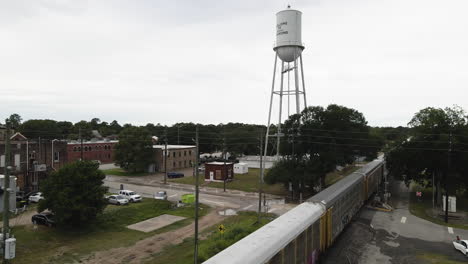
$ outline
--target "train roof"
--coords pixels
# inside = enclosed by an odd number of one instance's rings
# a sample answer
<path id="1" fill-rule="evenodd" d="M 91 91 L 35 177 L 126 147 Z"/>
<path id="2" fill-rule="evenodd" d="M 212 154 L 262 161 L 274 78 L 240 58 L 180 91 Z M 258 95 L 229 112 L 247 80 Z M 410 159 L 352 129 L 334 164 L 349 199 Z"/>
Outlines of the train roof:
<path id="1" fill-rule="evenodd" d="M 380 159 L 376 159 L 368 163 L 364 166 L 355 172 L 356 173 L 362 173 L 366 174 L 370 172 L 380 165 L 380 164 L 384 161 Z"/>
<path id="2" fill-rule="evenodd" d="M 327 208 L 337 200 L 343 193 L 347 189 L 359 183 L 362 177 L 370 172 L 380 165 L 384 161 L 377 159 L 368 163 L 358 170 L 345 177 L 307 200 L 307 201 L 312 202 L 320 203 L 321 202 L 325 204 Z"/>
<path id="3" fill-rule="evenodd" d="M 324 207 L 319 204 L 305 202 L 297 206 L 286 213 L 237 242 L 208 260 L 203 264 L 223 264 L 227 263 L 236 264 L 258 264 L 265 263 L 269 260 L 312 224 L 319 219 L 324 212 Z"/>

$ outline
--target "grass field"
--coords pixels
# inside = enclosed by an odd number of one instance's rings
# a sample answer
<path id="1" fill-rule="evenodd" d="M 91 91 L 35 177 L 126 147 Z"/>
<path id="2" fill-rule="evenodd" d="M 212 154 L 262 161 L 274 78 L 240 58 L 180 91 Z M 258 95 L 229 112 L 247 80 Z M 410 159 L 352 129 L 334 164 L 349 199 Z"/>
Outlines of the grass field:
<path id="1" fill-rule="evenodd" d="M 106 175 L 123 176 L 145 176 L 150 175 L 150 173 L 144 172 L 128 172 L 120 168 L 117 168 L 113 169 L 102 170 Z"/>
<path id="2" fill-rule="evenodd" d="M 462 262 L 450 260 L 447 256 L 440 255 L 430 253 L 426 254 L 423 254 L 417 257 L 420 259 L 425 261 L 425 263 L 438 264 L 460 264 L 465 263 L 467 262 Z"/>
<path id="3" fill-rule="evenodd" d="M 109 205 L 103 214 L 89 227 L 78 230 L 67 230 L 56 228 L 49 228 L 41 226 L 35 228 L 32 226 L 20 226 L 13 228 L 12 232 L 17 239 L 17 248 L 16 257 L 14 263 L 77 263 L 80 258 L 93 252 L 118 247 L 134 244 L 137 241 L 155 234 L 165 232 L 179 228 L 192 222 L 194 207 L 173 208 L 170 202 L 150 199 L 144 199 L 141 203 L 137 203 L 126 206 L 119 206 Z M 175 223 L 155 231 L 148 233 L 144 233 L 126 228 L 126 226 L 135 223 L 154 217 L 162 214 L 169 214 L 181 216 L 190 218 Z M 209 210 L 207 206 L 202 205 L 201 215 L 205 215 Z"/>
<path id="4" fill-rule="evenodd" d="M 249 174 L 235 174 L 233 181 L 226 183 L 226 188 L 229 189 L 238 190 L 248 192 L 258 192 L 258 178 L 260 173 L 260 169 L 249 168 Z M 340 171 L 336 171 L 328 173 L 325 180 L 326 185 L 328 186 L 336 182 L 360 168 L 355 166 L 349 166 Z M 287 189 L 281 184 L 276 184 L 270 185 L 265 183 L 263 185 L 263 189 L 265 192 L 270 194 L 284 196 L 288 194 Z M 204 182 L 204 172 L 199 175 L 200 184 L 204 186 L 218 188 L 224 188 L 224 182 Z M 195 177 L 185 177 L 183 178 L 173 179 L 169 179 L 170 182 L 172 182 L 195 185 Z M 265 173 L 269 170 L 265 170 Z"/>
<path id="5" fill-rule="evenodd" d="M 218 225 L 213 226 L 201 234 L 202 239 L 199 243 L 199 263 L 201 263 L 210 257 L 254 231 L 273 219 L 266 217 L 262 219 L 261 224 L 255 224 L 258 216 L 252 212 L 241 212 L 239 215 L 230 217 L 224 220 L 222 224 L 225 226 L 226 230 L 224 234 L 220 234 L 217 229 Z M 176 245 L 170 246 L 160 253 L 155 255 L 144 263 L 146 264 L 164 264 L 168 263 L 175 264 L 180 264 L 193 263 L 193 247 L 194 241 L 192 236 L 191 238 L 185 239 L 183 243 Z"/>
<path id="6" fill-rule="evenodd" d="M 422 191 L 422 199 L 417 199 L 413 191 L 410 195 L 409 211 L 414 215 L 418 217 L 437 224 L 447 226 L 464 229 L 468 229 L 468 219 L 463 219 L 451 220 L 449 217 L 449 224 L 445 223 L 442 218 L 437 218 L 428 213 L 432 208 L 432 188 L 422 189 L 418 188 L 413 185 L 412 190 L 418 189 L 418 191 Z M 461 197 L 457 197 L 457 211 L 468 211 L 468 199 Z"/>
<path id="7" fill-rule="evenodd" d="M 249 168 L 249 173 L 245 174 L 235 174 L 232 182 L 226 182 L 226 188 L 248 192 L 256 192 L 258 189 L 258 179 L 260 173 L 260 169 Z M 287 191 L 282 184 L 277 184 L 269 185 L 265 183 L 263 186 L 263 190 L 267 193 L 275 195 L 286 195 Z M 201 185 L 209 187 L 219 188 L 223 188 L 223 182 L 216 182 L 204 183 L 204 172 L 199 177 Z M 168 181 L 173 182 L 195 185 L 195 177 L 183 177 L 185 178 L 171 179 Z M 264 173 L 266 174 L 267 169 Z"/>

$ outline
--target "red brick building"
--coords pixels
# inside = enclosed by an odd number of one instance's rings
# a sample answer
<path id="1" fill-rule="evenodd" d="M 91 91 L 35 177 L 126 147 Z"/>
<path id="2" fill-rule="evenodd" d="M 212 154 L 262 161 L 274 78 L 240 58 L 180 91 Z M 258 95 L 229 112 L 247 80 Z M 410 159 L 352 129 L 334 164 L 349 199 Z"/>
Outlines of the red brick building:
<path id="1" fill-rule="evenodd" d="M 21 191 L 37 191 L 39 188 L 40 182 L 47 177 L 50 173 L 59 169 L 67 163 L 67 152 L 66 150 L 67 142 L 63 140 L 47 140 L 49 139 L 36 140 L 28 139 L 20 133 L 15 133 L 10 138 L 10 159 L 9 163 L 12 167 L 11 174 L 17 177 L 17 185 Z M 6 162 L 5 158 L 5 144 L 4 137 L 0 136 L 0 174 L 4 174 Z"/>
<path id="2" fill-rule="evenodd" d="M 223 182 L 224 180 L 229 181 L 233 179 L 233 163 L 229 162 L 223 163 L 225 162 L 208 162 L 210 163 L 205 163 L 205 181 L 208 181 Z"/>
<path id="3" fill-rule="evenodd" d="M 118 140 L 100 140 L 98 141 L 87 141 L 82 143 L 78 141 L 68 142 L 67 147 L 67 154 L 68 162 L 71 162 L 80 160 L 83 154 L 83 160 L 94 160 L 99 161 L 104 164 L 107 163 L 114 163 L 114 152 L 115 146 L 118 142 Z"/>

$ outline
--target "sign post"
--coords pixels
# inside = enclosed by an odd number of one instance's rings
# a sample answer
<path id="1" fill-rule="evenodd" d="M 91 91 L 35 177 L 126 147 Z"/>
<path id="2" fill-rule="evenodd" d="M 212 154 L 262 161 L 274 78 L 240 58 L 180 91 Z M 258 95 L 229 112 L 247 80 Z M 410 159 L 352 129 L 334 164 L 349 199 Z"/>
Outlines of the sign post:
<path id="1" fill-rule="evenodd" d="M 422 193 L 423 192 L 416 192 L 416 197 L 418 197 L 418 201 L 421 201 Z"/>

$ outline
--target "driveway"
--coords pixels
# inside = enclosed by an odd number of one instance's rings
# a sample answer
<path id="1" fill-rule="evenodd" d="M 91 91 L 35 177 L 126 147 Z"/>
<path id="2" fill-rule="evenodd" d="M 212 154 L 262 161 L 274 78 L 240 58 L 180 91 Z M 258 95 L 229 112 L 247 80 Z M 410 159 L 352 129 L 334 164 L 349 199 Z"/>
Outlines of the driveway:
<path id="1" fill-rule="evenodd" d="M 9 221 L 9 226 L 11 227 L 23 225 L 32 225 L 32 223 L 31 219 L 33 215 L 37 214 L 37 207 L 30 207 L 24 212 L 19 214 L 13 218 L 10 218 Z M 0 221 L 0 226 L 3 226 L 3 221 Z"/>

